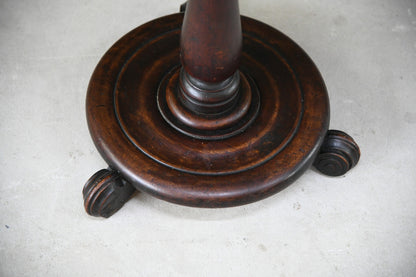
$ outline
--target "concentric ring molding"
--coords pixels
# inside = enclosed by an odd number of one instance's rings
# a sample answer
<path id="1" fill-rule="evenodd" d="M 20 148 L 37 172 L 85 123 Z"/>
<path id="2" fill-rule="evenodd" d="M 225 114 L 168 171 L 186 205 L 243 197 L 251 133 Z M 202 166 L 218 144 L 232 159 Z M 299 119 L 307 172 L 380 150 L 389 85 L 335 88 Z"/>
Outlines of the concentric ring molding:
<path id="1" fill-rule="evenodd" d="M 150 22 L 131 31 L 112 46 L 101 60 L 92 76 L 87 96 L 87 118 L 91 135 L 98 150 L 110 166 L 116 169 L 139 190 L 147 192 L 159 198 L 179 204 L 201 207 L 223 207 L 239 205 L 257 201 L 275 193 L 288 185 L 309 167 L 318 151 L 328 128 L 329 118 L 329 107 L 326 88 L 318 70 L 306 53 L 295 43 L 277 30 L 253 19 L 242 17 L 243 33 L 244 37 L 241 70 L 253 79 L 259 89 L 261 105 L 259 115 L 245 132 L 227 139 L 213 142 L 192 139 L 172 128 L 162 117 L 157 107 L 156 94 L 159 85 L 165 75 L 179 64 L 179 38 L 183 14 L 173 14 Z"/>

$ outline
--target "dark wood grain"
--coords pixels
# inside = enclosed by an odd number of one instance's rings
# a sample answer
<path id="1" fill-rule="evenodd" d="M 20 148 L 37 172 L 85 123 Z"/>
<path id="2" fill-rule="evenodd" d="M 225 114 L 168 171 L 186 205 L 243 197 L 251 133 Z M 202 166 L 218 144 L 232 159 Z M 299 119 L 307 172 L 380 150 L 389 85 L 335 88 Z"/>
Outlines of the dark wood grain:
<path id="1" fill-rule="evenodd" d="M 164 78 L 158 92 L 158 104 L 160 111 L 167 122 L 175 129 L 187 135 L 197 139 L 215 140 L 228 138 L 242 132 L 253 122 L 259 109 L 259 97 L 256 85 L 243 74 L 238 71 L 240 61 L 242 45 L 242 31 L 237 0 L 222 1 L 218 0 L 193 0 L 188 3 L 184 18 L 180 40 L 180 50 L 181 64 L 180 68 L 176 69 Z"/>
<path id="2" fill-rule="evenodd" d="M 177 130 L 165 119 L 159 109 L 156 93 L 167 76 L 174 76 L 180 67 L 180 39 L 183 14 L 174 14 L 145 24 L 126 35 L 109 50 L 99 63 L 91 79 L 87 97 L 87 118 L 93 140 L 104 159 L 138 190 L 146 192 L 164 200 L 184 205 L 200 207 L 225 207 L 245 204 L 265 198 L 283 189 L 303 173 L 314 161 L 328 129 L 329 119 L 329 103 L 324 83 L 315 65 L 299 46 L 277 30 L 250 18 L 242 17 L 243 49 L 239 70 L 258 92 L 259 111 L 244 131 L 229 137 L 212 140 L 198 139 Z"/>
<path id="3" fill-rule="evenodd" d="M 335 176 L 342 175 L 356 165 L 360 157 L 360 150 L 352 138 L 341 131 L 329 130 L 329 103 L 325 84 L 318 70 L 310 58 L 296 43 L 276 29 L 248 17 L 240 17 L 237 0 L 191 0 L 181 6 L 181 13 L 158 18 L 131 31 L 114 44 L 103 57 L 95 69 L 88 88 L 86 108 L 89 130 L 97 148 L 112 170 L 100 170 L 86 184 L 83 191 L 86 210 L 90 215 L 108 217 L 119 209 L 136 189 L 164 200 L 183 205 L 212 208 L 242 205 L 263 199 L 278 192 L 294 181 L 313 164 L 326 175 Z"/>
<path id="4" fill-rule="evenodd" d="M 186 72 L 195 78 L 210 83 L 216 83 L 221 82 L 229 78 L 235 73 L 239 66 L 242 47 L 242 34 L 238 0 L 192 0 L 187 3 L 181 38 L 181 58 L 182 64 Z"/>
<path id="5" fill-rule="evenodd" d="M 103 169 L 94 174 L 86 183 L 83 188 L 84 204 L 85 210 L 89 215 L 108 218 L 120 209 L 136 190 L 136 189 L 123 179 L 121 175 L 117 172 L 112 170 Z"/>
<path id="6" fill-rule="evenodd" d="M 313 165 L 321 172 L 326 175 L 331 176 L 340 176 L 345 174 L 357 164 L 360 158 L 360 150 L 356 142 L 350 136 L 343 132 L 338 130 L 330 130 L 327 134 L 323 144 L 317 157 Z"/>

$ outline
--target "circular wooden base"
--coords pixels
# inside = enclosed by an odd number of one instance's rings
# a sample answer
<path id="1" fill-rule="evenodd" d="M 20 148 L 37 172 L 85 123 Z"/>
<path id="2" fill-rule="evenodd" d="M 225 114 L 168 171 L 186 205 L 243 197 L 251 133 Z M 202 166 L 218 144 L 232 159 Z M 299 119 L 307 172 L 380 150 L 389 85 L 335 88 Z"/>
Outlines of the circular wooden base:
<path id="1" fill-rule="evenodd" d="M 205 130 L 200 139 L 187 135 L 186 130 L 170 113 L 168 96 L 175 92 L 175 82 L 180 64 L 179 55 L 179 43 L 183 14 L 175 14 L 154 20 L 131 31 L 112 46 L 99 63 L 91 79 L 87 97 L 87 120 L 93 140 L 104 159 L 138 190 L 147 192 L 161 199 L 179 204 L 200 207 L 224 207 L 240 205 L 260 200 L 277 192 L 292 182 L 312 164 L 328 129 L 329 117 L 329 107 L 326 88 L 318 70 L 306 53 L 294 42 L 278 31 L 262 23 L 242 16 L 243 38 L 243 49 L 240 70 L 251 89 L 250 102 L 246 117 L 242 117 L 240 129 Z M 216 137 L 207 141 L 204 136 Z"/>

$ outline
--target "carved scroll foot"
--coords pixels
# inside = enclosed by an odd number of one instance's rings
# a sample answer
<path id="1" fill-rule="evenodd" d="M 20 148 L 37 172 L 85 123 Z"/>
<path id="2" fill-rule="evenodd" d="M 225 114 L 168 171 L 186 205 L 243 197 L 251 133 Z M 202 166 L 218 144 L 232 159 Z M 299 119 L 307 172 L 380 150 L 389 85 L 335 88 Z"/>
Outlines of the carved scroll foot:
<path id="1" fill-rule="evenodd" d="M 340 176 L 344 174 L 354 167 L 358 163 L 360 156 L 360 150 L 358 146 L 352 138 L 344 132 L 336 130 L 330 130 L 327 134 L 325 139 L 321 147 L 319 154 L 314 162 L 314 166 L 322 173 L 329 176 Z"/>
<path id="2" fill-rule="evenodd" d="M 86 183 L 83 188 L 84 204 L 85 209 L 88 214 L 94 216 L 108 218 L 116 212 L 129 200 L 130 196 L 134 193 L 135 189 L 133 186 L 125 181 L 118 172 L 111 170 L 103 169 L 94 174 Z"/>

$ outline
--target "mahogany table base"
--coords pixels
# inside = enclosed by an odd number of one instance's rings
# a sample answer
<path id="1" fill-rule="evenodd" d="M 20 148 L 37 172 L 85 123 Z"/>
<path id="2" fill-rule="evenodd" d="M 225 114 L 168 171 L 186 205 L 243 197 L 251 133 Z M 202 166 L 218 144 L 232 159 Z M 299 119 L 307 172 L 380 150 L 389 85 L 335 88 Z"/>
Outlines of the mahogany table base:
<path id="1" fill-rule="evenodd" d="M 359 149 L 351 137 L 340 131 L 328 131 L 329 119 L 329 104 L 326 88 L 318 70 L 306 53 L 294 42 L 283 34 L 267 25 L 246 17 L 242 17 L 243 49 L 238 75 L 241 93 L 235 103 L 238 107 L 220 122 L 206 116 L 191 119 L 195 121 L 210 121 L 217 128 L 195 129 L 191 126 L 201 122 L 183 122 L 177 118 L 180 113 L 187 121 L 186 110 L 176 101 L 180 73 L 180 39 L 183 14 L 179 13 L 156 19 L 131 31 L 112 46 L 100 61 L 91 79 L 87 96 L 87 116 L 90 132 L 97 149 L 109 165 L 109 169 L 97 172 L 86 184 L 83 191 L 86 211 L 91 215 L 109 217 L 120 208 L 136 190 L 148 193 L 158 198 L 178 204 L 197 207 L 227 207 L 245 204 L 260 200 L 278 192 L 295 180 L 313 164 L 323 173 L 332 176 L 343 175 L 359 161 Z M 236 117 L 239 122 L 230 125 Z"/>

